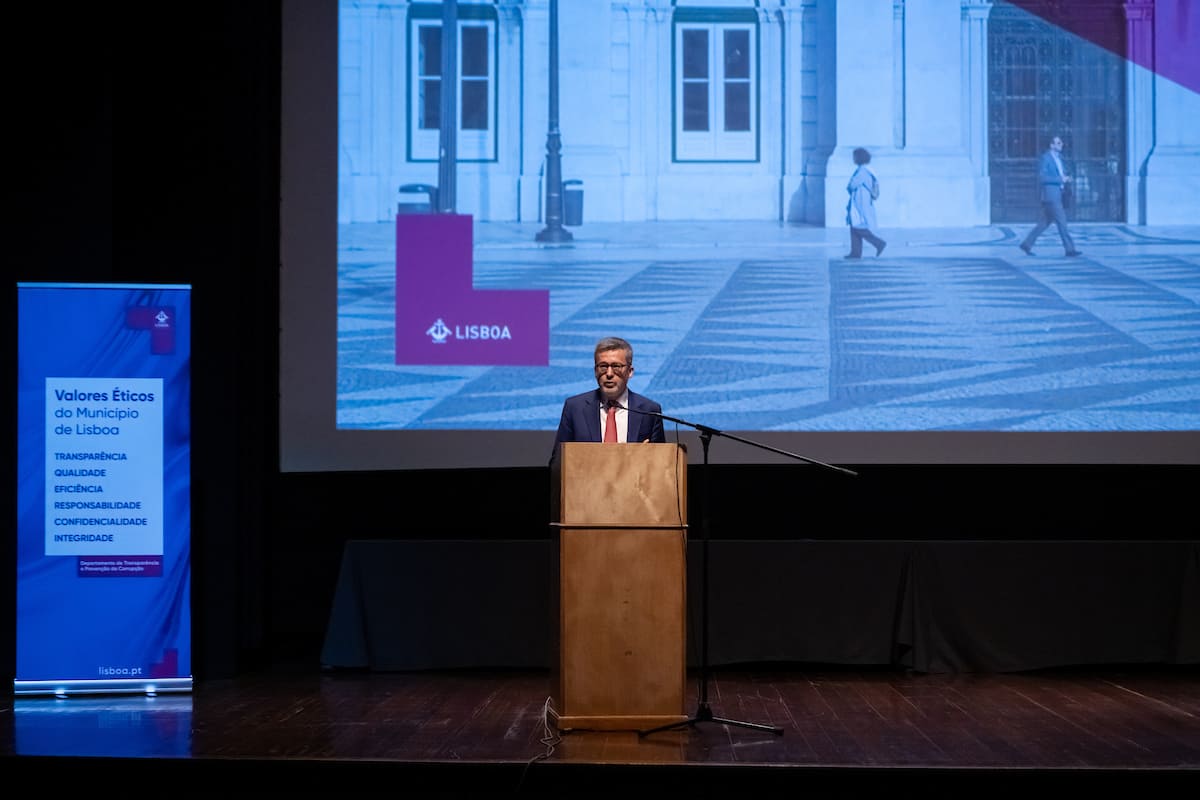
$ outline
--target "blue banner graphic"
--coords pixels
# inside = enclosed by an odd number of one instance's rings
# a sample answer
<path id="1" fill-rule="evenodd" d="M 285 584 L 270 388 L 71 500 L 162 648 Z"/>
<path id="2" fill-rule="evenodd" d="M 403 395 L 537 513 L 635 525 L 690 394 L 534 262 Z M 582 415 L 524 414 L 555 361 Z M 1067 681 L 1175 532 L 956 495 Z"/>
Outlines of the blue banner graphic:
<path id="1" fill-rule="evenodd" d="M 17 661 L 14 691 L 18 694 L 51 694 L 186 691 L 191 690 L 190 536 L 190 287 L 176 285 L 18 284 L 18 438 Z"/>

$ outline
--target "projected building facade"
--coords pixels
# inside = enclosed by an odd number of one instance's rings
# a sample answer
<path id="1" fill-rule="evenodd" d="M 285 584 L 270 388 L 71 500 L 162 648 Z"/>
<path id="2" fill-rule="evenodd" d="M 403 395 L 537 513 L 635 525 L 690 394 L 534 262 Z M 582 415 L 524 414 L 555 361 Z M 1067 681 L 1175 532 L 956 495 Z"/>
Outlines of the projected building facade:
<path id="1" fill-rule="evenodd" d="M 841 226 L 853 147 L 868 146 L 888 180 L 881 211 L 897 227 L 968 226 L 1029 219 L 1036 198 L 1027 167 L 1053 134 L 1062 134 L 1082 176 L 1080 219 L 1141 224 L 1188 224 L 1195 218 L 1200 105 L 1195 87 L 1149 70 L 1180 37 L 1176 5 L 1153 1 L 1077 3 L 1086 18 L 1068 30 L 1027 11 L 1035 2 L 860 0 L 759 0 L 608 2 L 561 2 L 558 23 L 563 178 L 583 181 L 588 221 L 777 220 Z M 382 1 L 341 3 L 339 11 L 339 223 L 391 220 L 402 184 L 436 185 L 439 132 L 441 5 Z M 540 221 L 544 206 L 549 0 L 458 0 L 455 89 L 458 103 L 456 210 L 480 221 Z"/>

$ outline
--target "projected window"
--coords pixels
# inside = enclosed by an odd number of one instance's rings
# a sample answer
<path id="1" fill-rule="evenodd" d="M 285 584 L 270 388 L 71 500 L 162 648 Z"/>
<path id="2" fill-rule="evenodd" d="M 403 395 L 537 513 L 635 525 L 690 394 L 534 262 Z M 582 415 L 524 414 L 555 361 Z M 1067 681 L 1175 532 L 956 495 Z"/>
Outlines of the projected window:
<path id="1" fill-rule="evenodd" d="M 484 161 L 496 159 L 495 105 L 496 101 L 495 58 L 496 25 L 493 20 L 481 19 L 460 20 L 456 40 L 456 73 L 453 77 L 453 87 L 447 88 L 447 76 L 442 75 L 443 27 L 439 20 L 417 18 L 411 21 L 411 50 L 409 70 L 409 89 L 411 101 L 409 120 L 410 161 L 437 161 L 439 152 L 439 142 L 442 125 L 442 98 L 445 91 L 454 91 L 457 128 L 457 153 L 459 161 Z"/>
<path id="2" fill-rule="evenodd" d="M 757 75 L 756 26 L 750 23 L 734 22 L 686 22 L 678 22 L 675 29 L 673 77 L 675 90 L 674 123 L 677 161 L 753 161 L 757 159 Z"/>

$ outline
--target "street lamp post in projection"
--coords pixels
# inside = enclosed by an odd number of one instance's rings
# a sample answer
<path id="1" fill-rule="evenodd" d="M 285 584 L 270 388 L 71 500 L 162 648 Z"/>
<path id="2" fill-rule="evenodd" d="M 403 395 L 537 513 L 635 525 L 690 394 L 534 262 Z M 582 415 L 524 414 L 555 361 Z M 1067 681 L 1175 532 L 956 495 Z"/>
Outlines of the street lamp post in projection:
<path id="1" fill-rule="evenodd" d="M 457 47 L 458 27 L 457 0 L 445 0 L 442 9 L 441 60 L 440 65 L 442 79 L 441 84 L 438 177 L 438 187 L 430 210 L 437 213 L 455 213 L 456 199 L 457 137 L 458 125 L 455 88 L 458 83 L 458 58 Z"/>
<path id="2" fill-rule="evenodd" d="M 558 51 L 557 0 L 550 0 L 549 7 L 549 102 L 546 169 L 545 174 L 545 211 L 546 227 L 536 234 L 536 241 L 547 243 L 563 243 L 572 241 L 573 235 L 563 227 L 563 199 L 560 151 L 561 143 L 558 125 Z"/>

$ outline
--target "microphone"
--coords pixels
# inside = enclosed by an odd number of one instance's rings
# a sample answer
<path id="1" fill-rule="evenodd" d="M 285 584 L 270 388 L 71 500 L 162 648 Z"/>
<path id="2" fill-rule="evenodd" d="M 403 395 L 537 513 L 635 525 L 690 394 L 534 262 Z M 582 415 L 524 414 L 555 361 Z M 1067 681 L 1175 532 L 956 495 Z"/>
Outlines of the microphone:
<path id="1" fill-rule="evenodd" d="M 660 418 L 665 420 L 681 422 L 662 413 L 650 410 L 637 410 L 625 407 L 615 400 L 606 401 L 606 407 L 615 408 L 619 410 L 625 410 L 631 413 L 636 413 Z M 684 423 L 689 425 L 692 423 Z"/>
<path id="2" fill-rule="evenodd" d="M 634 413 L 656 417 L 666 420 L 677 421 L 673 418 L 659 412 L 648 410 L 639 410 L 628 408 L 614 400 L 606 402 L 606 408 L 614 408 L 618 410 L 625 410 L 630 413 Z"/>

